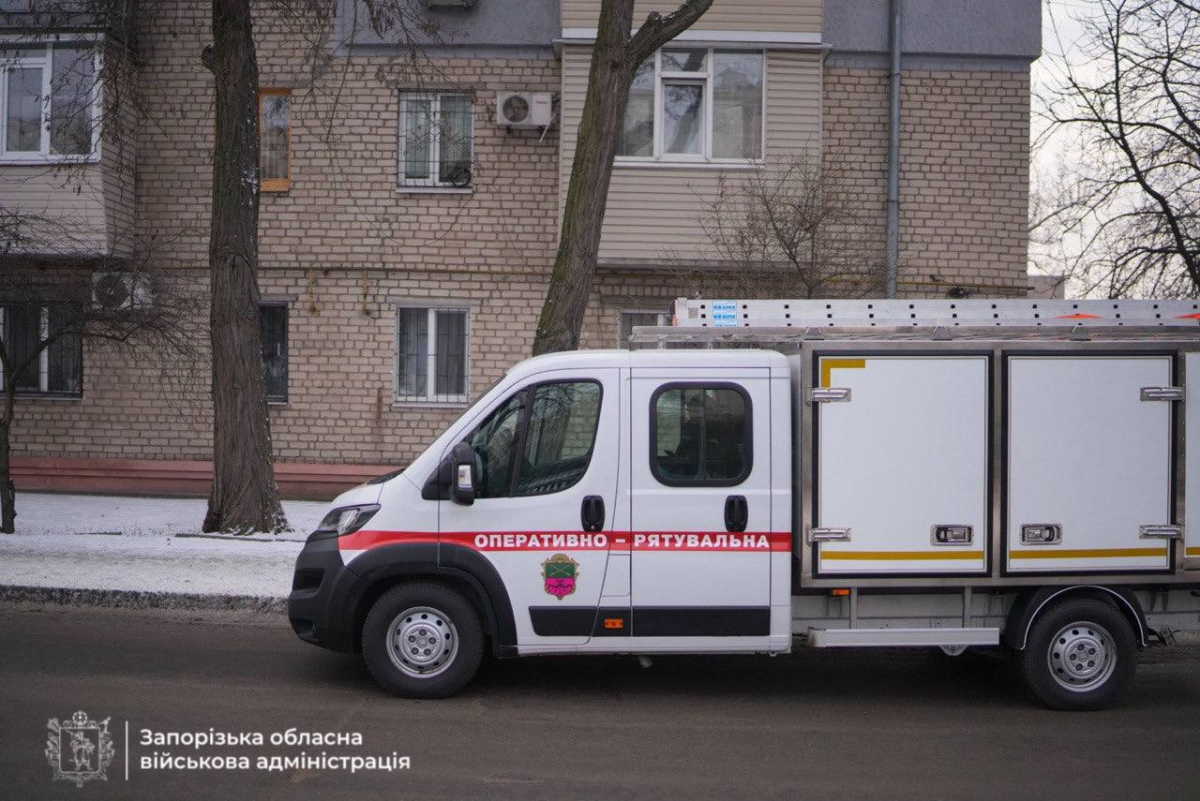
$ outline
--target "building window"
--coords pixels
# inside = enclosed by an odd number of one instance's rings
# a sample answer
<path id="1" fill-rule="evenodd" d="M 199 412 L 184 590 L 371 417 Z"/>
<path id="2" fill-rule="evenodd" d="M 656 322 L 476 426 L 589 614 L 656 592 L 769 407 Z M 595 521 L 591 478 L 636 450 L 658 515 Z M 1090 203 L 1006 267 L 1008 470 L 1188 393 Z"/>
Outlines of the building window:
<path id="1" fill-rule="evenodd" d="M 472 182 L 473 136 L 473 106 L 471 95 L 459 93 L 402 93 L 400 107 L 400 185 L 406 187 L 451 188 L 469 188 Z"/>
<path id="2" fill-rule="evenodd" d="M 669 313 L 635 310 L 623 310 L 619 312 L 618 347 L 626 349 L 630 347 L 629 342 L 635 326 L 665 326 L 670 324 L 671 317 Z"/>
<path id="3" fill-rule="evenodd" d="M 397 399 L 404 401 L 457 403 L 466 402 L 468 395 L 468 311 L 464 308 L 430 307 L 405 307 L 397 311 Z"/>
<path id="4" fill-rule="evenodd" d="M 734 486 L 745 480 L 752 467 L 751 438 L 751 403 L 743 388 L 730 384 L 667 384 L 656 390 L 651 399 L 651 445 L 650 462 L 653 475 L 661 483 L 672 486 Z"/>
<path id="5" fill-rule="evenodd" d="M 0 152 L 0 157 L 7 161 L 50 161 L 95 157 L 99 142 L 95 112 L 99 92 L 97 82 L 98 58 L 96 49 L 90 45 L 70 44 L 48 44 L 44 45 L 0 45 Z"/>
<path id="6" fill-rule="evenodd" d="M 13 305 L 0 308 L 0 327 L 10 363 L 21 372 L 16 376 L 16 389 L 19 394 L 67 397 L 79 397 L 82 392 L 82 349 L 79 335 L 65 332 L 77 310 L 65 305 L 39 306 Z M 0 373 L 0 387 L 5 377 Z"/>
<path id="7" fill-rule="evenodd" d="M 290 164 L 290 110 L 291 92 L 287 89 L 264 89 L 259 92 L 260 166 L 260 189 L 265 192 L 280 192 L 289 190 L 291 185 Z"/>
<path id="8" fill-rule="evenodd" d="M 288 311 L 285 303 L 268 302 L 260 305 L 260 328 L 264 375 L 267 399 L 271 403 L 286 403 L 288 399 Z"/>
<path id="9" fill-rule="evenodd" d="M 759 161 L 763 158 L 764 60 L 763 51 L 735 51 L 705 48 L 668 48 L 658 52 L 639 66 L 632 84 L 617 155 L 624 161 L 735 162 Z"/>

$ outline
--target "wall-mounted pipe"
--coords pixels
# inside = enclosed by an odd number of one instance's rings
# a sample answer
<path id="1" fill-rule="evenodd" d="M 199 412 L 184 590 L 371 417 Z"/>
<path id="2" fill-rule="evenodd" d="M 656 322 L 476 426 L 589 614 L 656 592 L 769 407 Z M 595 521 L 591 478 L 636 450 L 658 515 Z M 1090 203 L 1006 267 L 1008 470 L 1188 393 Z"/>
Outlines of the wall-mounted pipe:
<path id="1" fill-rule="evenodd" d="M 890 60 L 889 89 L 889 131 L 886 224 L 886 298 L 897 297 L 899 241 L 899 187 L 900 153 L 901 91 L 901 0 L 890 0 L 889 50 Z"/>

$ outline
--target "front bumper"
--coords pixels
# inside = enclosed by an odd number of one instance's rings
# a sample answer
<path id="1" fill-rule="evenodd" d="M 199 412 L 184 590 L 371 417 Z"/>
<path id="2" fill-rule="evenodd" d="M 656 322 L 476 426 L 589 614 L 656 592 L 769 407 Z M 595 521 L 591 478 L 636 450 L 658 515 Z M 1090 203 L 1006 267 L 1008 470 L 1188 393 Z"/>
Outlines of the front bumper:
<path id="1" fill-rule="evenodd" d="M 292 590 L 288 598 L 288 616 L 294 631 L 304 641 L 331 650 L 347 652 L 355 650 L 355 627 L 357 603 L 362 591 L 362 579 L 346 567 L 338 550 L 338 538 L 327 538 L 307 543 L 297 558 L 294 574 Z"/>

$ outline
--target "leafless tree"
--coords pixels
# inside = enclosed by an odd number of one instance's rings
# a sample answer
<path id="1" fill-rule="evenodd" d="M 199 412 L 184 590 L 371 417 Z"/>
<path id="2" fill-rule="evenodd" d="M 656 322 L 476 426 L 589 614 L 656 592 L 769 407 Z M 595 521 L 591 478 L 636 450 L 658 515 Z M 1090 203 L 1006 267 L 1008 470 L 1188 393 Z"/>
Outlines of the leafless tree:
<path id="1" fill-rule="evenodd" d="M 559 245 L 544 305 L 539 320 L 532 352 L 538 354 L 576 348 L 596 269 L 598 251 L 613 163 L 635 71 L 653 53 L 693 25 L 707 10 L 713 0 L 686 0 L 668 15 L 651 12 L 638 30 L 631 35 L 634 0 L 602 0 L 573 163 L 564 207 Z"/>
<path id="2" fill-rule="evenodd" d="M 701 224 L 708 242 L 691 258 L 674 258 L 681 266 L 680 271 L 690 276 L 698 291 L 715 279 L 734 286 L 743 297 L 863 297 L 881 291 L 885 268 L 880 248 L 866 230 L 870 222 L 861 212 L 863 203 L 837 165 L 843 162 L 816 151 L 802 150 L 771 159 L 763 169 L 743 174 L 722 174 L 712 198 L 702 198 L 704 209 Z"/>
<path id="3" fill-rule="evenodd" d="M 1064 66 L 1059 82 L 1042 97 L 1049 132 L 1074 132 L 1066 157 L 1076 168 L 1052 177 L 1049 189 L 1037 194 L 1031 221 L 1035 244 L 1038 236 L 1075 240 L 1063 266 L 1079 282 L 1084 295 L 1192 297 L 1200 296 L 1200 6 L 1188 0 L 1098 0 L 1091 15 L 1079 18 L 1085 34 L 1078 45 L 1087 60 Z"/>
<path id="4" fill-rule="evenodd" d="M 210 340 L 212 351 L 212 394 L 214 417 L 214 477 L 203 530 L 239 533 L 287 529 L 275 480 L 265 382 L 262 371 L 259 321 L 258 256 L 258 204 L 260 185 L 259 78 L 250 0 L 212 0 L 212 44 L 202 52 L 202 64 L 214 74 L 216 119 L 213 158 L 213 187 L 209 258 L 210 280 Z M 424 63 L 421 48 L 436 36 L 436 25 L 409 0 L 365 0 L 353 10 L 364 12 L 373 31 L 392 35 L 415 68 Z M 297 21 L 300 30 L 312 33 L 308 61 L 315 66 L 326 62 L 335 0 L 270 0 L 271 11 Z"/>

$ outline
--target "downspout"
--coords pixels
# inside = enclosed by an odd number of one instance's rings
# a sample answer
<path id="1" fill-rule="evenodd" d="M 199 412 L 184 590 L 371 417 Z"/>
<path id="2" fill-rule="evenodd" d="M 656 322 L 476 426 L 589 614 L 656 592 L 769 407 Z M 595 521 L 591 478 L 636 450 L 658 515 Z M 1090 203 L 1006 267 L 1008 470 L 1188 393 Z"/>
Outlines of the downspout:
<path id="1" fill-rule="evenodd" d="M 900 152 L 901 88 L 901 0 L 890 0 L 889 50 L 890 60 L 889 91 L 890 95 L 886 225 L 886 298 L 893 298 L 897 296 L 899 240 L 899 186 Z"/>

